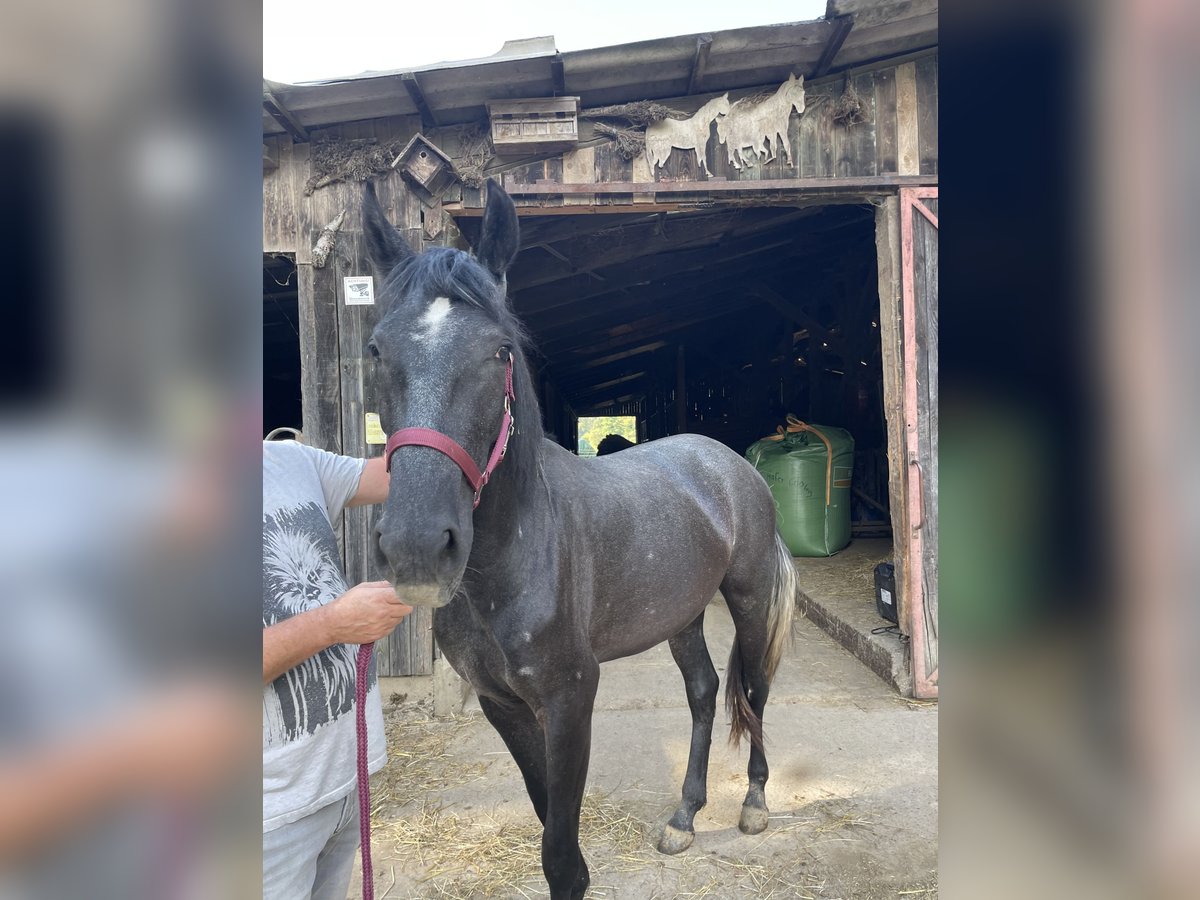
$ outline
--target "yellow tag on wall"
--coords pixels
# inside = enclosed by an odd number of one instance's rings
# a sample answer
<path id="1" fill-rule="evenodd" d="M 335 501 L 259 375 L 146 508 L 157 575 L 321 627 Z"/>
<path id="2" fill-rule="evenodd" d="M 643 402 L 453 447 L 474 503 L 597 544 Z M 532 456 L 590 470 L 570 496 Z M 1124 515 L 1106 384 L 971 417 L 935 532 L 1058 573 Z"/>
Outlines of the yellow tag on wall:
<path id="1" fill-rule="evenodd" d="M 378 413 L 365 413 L 365 431 L 367 444 L 373 444 L 386 445 L 387 441 L 387 437 L 382 428 Z"/>

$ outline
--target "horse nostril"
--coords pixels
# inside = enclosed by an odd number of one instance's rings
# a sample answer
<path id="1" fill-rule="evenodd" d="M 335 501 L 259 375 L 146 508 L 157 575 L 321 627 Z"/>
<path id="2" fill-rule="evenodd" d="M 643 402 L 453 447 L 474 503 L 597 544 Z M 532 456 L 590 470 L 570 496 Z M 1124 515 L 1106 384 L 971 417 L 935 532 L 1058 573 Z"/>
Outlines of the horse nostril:
<path id="1" fill-rule="evenodd" d="M 457 542 L 453 529 L 447 529 L 444 533 L 444 541 L 442 549 L 442 554 L 448 556 L 454 554 Z"/>

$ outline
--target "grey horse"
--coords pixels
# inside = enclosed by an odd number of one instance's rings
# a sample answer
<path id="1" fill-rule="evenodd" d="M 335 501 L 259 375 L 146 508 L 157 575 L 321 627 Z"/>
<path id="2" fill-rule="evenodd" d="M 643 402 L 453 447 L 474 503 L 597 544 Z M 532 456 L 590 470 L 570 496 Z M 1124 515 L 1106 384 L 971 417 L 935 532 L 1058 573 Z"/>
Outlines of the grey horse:
<path id="1" fill-rule="evenodd" d="M 749 784 L 739 825 L 747 833 L 760 833 L 768 824 L 762 718 L 770 683 L 791 630 L 796 588 L 791 556 L 777 534 L 772 496 L 758 472 L 733 450 L 703 436 L 683 435 L 648 442 L 604 458 L 581 459 L 543 437 L 541 415 L 528 367 L 528 341 L 507 300 L 505 273 L 519 250 L 518 218 L 510 197 L 491 181 L 475 254 L 438 247 L 416 254 L 386 218 L 369 183 L 364 193 L 364 234 L 385 309 L 367 347 L 380 371 L 380 418 L 389 435 L 390 491 L 375 534 L 378 564 L 403 598 L 434 607 L 434 636 L 449 662 L 477 691 L 483 711 L 514 756 L 543 829 L 542 864 L 553 900 L 584 897 L 590 875 L 578 843 L 579 818 L 589 761 L 593 705 L 602 662 L 641 652 L 666 640 L 683 675 L 694 727 L 682 798 L 658 842 L 660 851 L 676 854 L 692 844 L 694 815 L 706 803 L 706 781 L 718 679 L 702 634 L 705 607 L 720 589 L 737 629 L 725 686 L 733 742 L 750 737 Z"/>

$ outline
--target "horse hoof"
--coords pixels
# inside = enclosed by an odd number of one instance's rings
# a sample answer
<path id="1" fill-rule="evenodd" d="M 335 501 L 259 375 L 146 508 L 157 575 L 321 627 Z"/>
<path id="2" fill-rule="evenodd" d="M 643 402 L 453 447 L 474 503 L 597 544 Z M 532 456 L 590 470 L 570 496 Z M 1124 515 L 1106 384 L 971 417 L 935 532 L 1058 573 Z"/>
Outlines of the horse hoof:
<path id="1" fill-rule="evenodd" d="M 657 846 L 659 852 L 669 855 L 675 855 L 689 848 L 694 841 L 694 832 L 681 830 L 667 824 Z"/>
<path id="2" fill-rule="evenodd" d="M 743 805 L 738 829 L 744 833 L 752 835 L 760 833 L 767 828 L 769 812 L 765 808 L 748 805 Z"/>

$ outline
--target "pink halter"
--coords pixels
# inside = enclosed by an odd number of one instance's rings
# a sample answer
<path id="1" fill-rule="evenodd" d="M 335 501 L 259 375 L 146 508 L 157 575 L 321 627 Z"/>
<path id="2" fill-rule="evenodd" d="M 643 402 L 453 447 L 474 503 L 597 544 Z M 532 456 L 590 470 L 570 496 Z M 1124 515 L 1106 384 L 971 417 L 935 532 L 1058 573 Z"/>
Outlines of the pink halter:
<path id="1" fill-rule="evenodd" d="M 432 429 L 415 427 L 401 429 L 390 436 L 385 447 L 386 468 L 390 473 L 390 461 L 393 453 L 401 447 L 413 445 L 430 447 L 439 451 L 451 458 L 460 468 L 474 491 L 474 508 L 478 507 L 482 490 L 505 455 L 509 440 L 515 428 L 511 405 L 515 397 L 513 385 L 513 357 L 510 351 L 507 364 L 503 415 L 499 433 L 485 468 L 481 472 L 474 460 L 455 440 L 440 432 Z"/>

